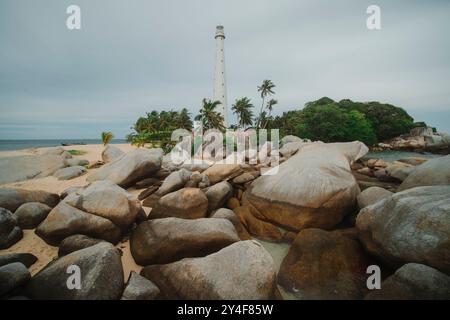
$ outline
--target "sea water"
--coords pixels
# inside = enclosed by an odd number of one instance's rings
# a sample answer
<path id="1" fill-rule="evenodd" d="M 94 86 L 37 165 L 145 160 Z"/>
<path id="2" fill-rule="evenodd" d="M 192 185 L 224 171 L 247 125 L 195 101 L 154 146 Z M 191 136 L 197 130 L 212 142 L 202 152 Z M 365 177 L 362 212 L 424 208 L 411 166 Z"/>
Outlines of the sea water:
<path id="1" fill-rule="evenodd" d="M 103 144 L 101 139 L 46 139 L 31 139 L 29 140 L 0 140 L 0 151 L 7 151 L 28 149 L 32 148 L 49 147 L 61 146 L 63 144 Z M 124 139 L 114 139 L 109 143 L 114 144 L 121 144 L 128 142 Z"/>

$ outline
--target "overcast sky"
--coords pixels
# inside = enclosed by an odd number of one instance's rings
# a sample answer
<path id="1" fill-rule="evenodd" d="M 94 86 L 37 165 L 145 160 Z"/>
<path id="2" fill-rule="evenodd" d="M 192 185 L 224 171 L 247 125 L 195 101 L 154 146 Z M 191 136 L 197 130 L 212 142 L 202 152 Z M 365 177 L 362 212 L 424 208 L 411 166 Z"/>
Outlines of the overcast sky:
<path id="1" fill-rule="evenodd" d="M 129 133 L 132 123 L 147 111 L 188 108 L 195 116 L 200 108 L 202 98 L 212 96 L 215 46 L 214 37 L 216 24 L 224 24 L 226 37 L 225 45 L 229 104 L 246 95 L 259 108 L 260 101 L 256 88 L 263 79 L 271 79 L 276 85 L 277 113 L 303 107 L 304 103 L 325 96 L 338 100 L 348 98 L 358 101 L 376 100 L 403 107 L 417 120 L 423 120 L 440 130 L 450 132 L 450 1 L 378 0 L 329 1 L 265 0 L 70 0 L 0 0 L 0 139 L 55 138 L 99 138 L 101 131 L 112 130 L 119 139 Z M 382 31 L 369 31 L 366 27 L 366 9 L 371 3 L 381 6 Z M 74 31 L 66 28 L 66 9 L 71 3 L 81 6 L 82 29 Z"/>

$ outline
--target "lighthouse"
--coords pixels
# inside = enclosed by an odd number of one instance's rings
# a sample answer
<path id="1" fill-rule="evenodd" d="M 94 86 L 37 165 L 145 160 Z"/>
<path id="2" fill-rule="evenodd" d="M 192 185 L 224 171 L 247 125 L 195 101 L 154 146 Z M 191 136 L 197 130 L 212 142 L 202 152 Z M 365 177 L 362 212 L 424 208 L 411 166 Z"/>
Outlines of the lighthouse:
<path id="1" fill-rule="evenodd" d="M 228 128 L 227 101 L 227 92 L 225 72 L 225 60 L 224 45 L 225 35 L 223 26 L 217 26 L 215 35 L 216 47 L 216 56 L 214 76 L 214 91 L 213 93 L 214 101 L 220 101 L 221 103 L 218 107 L 218 112 L 223 116 L 224 120 L 224 126 Z"/>

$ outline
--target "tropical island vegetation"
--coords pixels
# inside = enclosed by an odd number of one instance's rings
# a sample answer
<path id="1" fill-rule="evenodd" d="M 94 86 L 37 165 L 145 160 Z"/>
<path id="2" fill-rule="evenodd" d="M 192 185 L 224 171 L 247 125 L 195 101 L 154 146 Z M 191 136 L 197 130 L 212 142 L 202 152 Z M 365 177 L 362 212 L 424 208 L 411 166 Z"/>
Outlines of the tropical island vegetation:
<path id="1" fill-rule="evenodd" d="M 237 116 L 237 123 L 230 125 L 231 129 L 246 129 L 250 128 L 263 129 L 279 129 L 281 137 L 287 135 L 293 135 L 313 140 L 319 140 L 325 142 L 342 142 L 359 140 L 370 146 L 407 133 L 416 126 L 426 126 L 423 122 L 415 123 L 413 118 L 402 108 L 389 104 L 375 101 L 365 102 L 356 102 L 349 99 L 345 99 L 338 101 L 325 97 L 306 103 L 302 109 L 294 109 L 275 116 L 272 114 L 278 102 L 271 97 L 275 94 L 275 84 L 270 80 L 264 80 L 257 89 L 261 97 L 261 105 L 257 114 L 255 112 L 255 106 L 249 97 L 238 98 L 231 106 L 231 111 Z M 178 128 L 192 130 L 193 124 L 190 112 L 184 108 L 179 111 L 155 111 L 147 112 L 145 116 L 139 118 L 132 128 L 133 132 L 127 136 L 127 140 L 135 145 L 142 146 L 147 143 L 159 142 L 163 148 L 169 148 L 172 144 L 170 140 L 171 132 Z M 198 114 L 194 118 L 202 123 L 205 130 L 213 128 L 224 130 L 222 115 L 216 109 L 221 103 L 204 98 Z"/>

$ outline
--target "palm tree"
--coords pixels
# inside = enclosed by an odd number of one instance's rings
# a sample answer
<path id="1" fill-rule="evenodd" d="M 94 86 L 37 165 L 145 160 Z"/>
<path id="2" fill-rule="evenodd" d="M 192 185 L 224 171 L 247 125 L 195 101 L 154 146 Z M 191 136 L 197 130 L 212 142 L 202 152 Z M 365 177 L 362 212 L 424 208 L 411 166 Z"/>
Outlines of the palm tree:
<path id="1" fill-rule="evenodd" d="M 232 107 L 233 113 L 235 113 L 238 117 L 238 119 L 239 127 L 243 128 L 246 126 L 251 126 L 253 122 L 252 120 L 253 114 L 252 110 L 250 110 L 254 107 L 249 98 L 245 97 L 242 98 L 237 100 L 236 100 L 235 104 Z"/>
<path id="2" fill-rule="evenodd" d="M 203 104 L 202 108 L 200 109 L 199 113 L 195 118 L 195 120 L 201 120 L 203 125 L 204 131 L 209 129 L 214 128 L 222 130 L 224 129 L 224 123 L 223 125 L 224 120 L 223 116 L 215 110 L 221 103 L 220 101 L 215 101 L 213 102 L 204 98 L 202 102 Z"/>
<path id="3" fill-rule="evenodd" d="M 273 90 L 275 87 L 271 80 L 264 80 L 260 87 L 259 85 L 257 88 L 260 93 L 262 99 L 262 103 L 260 111 L 258 118 L 257 127 L 260 127 L 261 122 L 259 121 L 262 119 L 261 115 L 264 110 L 265 102 L 265 98 L 269 95 L 271 95 L 275 93 Z"/>
<path id="4" fill-rule="evenodd" d="M 192 130 L 193 126 L 189 111 L 185 108 L 184 108 L 177 114 L 176 121 L 177 127 L 180 128 L 188 130 Z"/>
<path id="5" fill-rule="evenodd" d="M 159 114 L 157 111 L 153 111 L 149 113 L 147 111 L 146 116 L 147 114 L 146 123 L 146 131 L 149 132 L 154 132 L 158 131 L 158 127 L 160 122 L 159 119 Z"/>
<path id="6" fill-rule="evenodd" d="M 267 104 L 267 108 L 269 112 L 268 113 L 267 118 L 262 128 L 264 129 L 266 128 L 269 121 L 270 118 L 271 120 L 271 114 L 273 110 L 273 106 L 279 103 L 278 102 L 278 101 L 274 99 L 270 99 Z"/>
<path id="7" fill-rule="evenodd" d="M 102 141 L 105 147 L 114 137 L 114 136 L 112 132 L 102 132 L 101 136 L 102 140 Z"/>
<path id="8" fill-rule="evenodd" d="M 259 115 L 260 116 L 255 119 L 257 123 L 264 123 L 268 121 L 267 117 L 267 113 L 268 112 L 264 111 Z"/>

